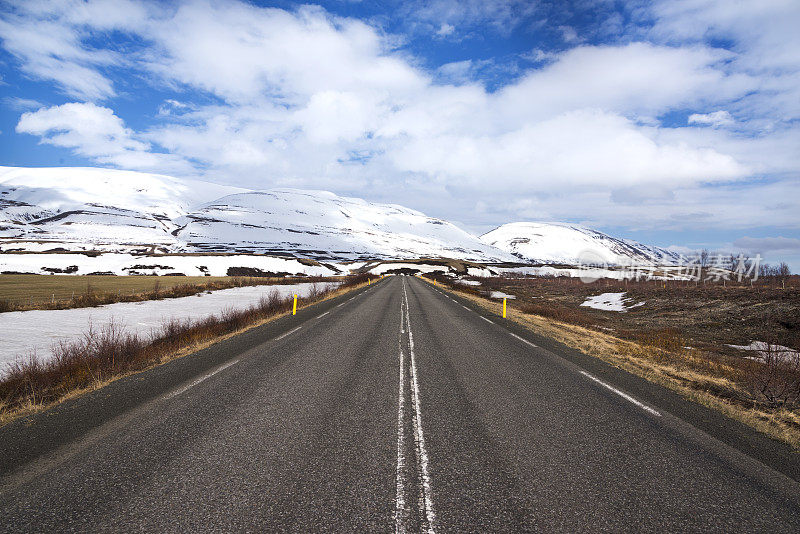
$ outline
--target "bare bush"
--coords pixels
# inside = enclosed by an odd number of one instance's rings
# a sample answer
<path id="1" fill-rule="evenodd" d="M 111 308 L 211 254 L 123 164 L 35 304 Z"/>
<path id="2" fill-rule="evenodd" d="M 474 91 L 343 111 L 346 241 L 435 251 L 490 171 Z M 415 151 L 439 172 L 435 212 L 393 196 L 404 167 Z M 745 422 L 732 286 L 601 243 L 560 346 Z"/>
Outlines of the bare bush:
<path id="1" fill-rule="evenodd" d="M 792 351 L 773 343 L 768 343 L 763 350 L 758 351 L 759 356 L 752 359 L 748 362 L 746 377 L 746 385 L 752 399 L 773 408 L 785 407 L 792 408 L 800 403 L 800 353 Z"/>
<path id="2" fill-rule="evenodd" d="M 42 404 L 54 401 L 71 391 L 87 387 L 114 376 L 143 369 L 155 362 L 193 344 L 213 339 L 219 336 L 240 330 L 261 320 L 291 310 L 291 298 L 283 298 L 277 290 L 261 297 L 256 305 L 243 309 L 225 308 L 217 316 L 209 316 L 195 321 L 174 319 L 168 320 L 150 336 L 143 337 L 126 332 L 122 324 L 114 321 L 98 329 L 91 326 L 80 339 L 56 344 L 52 349 L 52 357 L 44 361 L 33 355 L 14 361 L 0 380 L 0 409 L 7 413 L 27 404 Z M 304 301 L 311 302 L 325 297 L 333 289 L 317 287 Z M 92 292 L 87 289 L 87 298 L 91 298 Z"/>

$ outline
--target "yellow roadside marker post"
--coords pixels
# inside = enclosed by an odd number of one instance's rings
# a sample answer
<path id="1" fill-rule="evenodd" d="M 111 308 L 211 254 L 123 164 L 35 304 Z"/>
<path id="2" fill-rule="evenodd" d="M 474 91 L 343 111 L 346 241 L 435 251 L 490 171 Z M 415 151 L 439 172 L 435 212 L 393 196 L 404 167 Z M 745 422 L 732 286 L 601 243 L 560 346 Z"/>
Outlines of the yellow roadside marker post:
<path id="1" fill-rule="evenodd" d="M 296 294 L 294 296 L 293 302 L 293 306 L 292 315 L 296 315 L 297 307 L 297 300 L 298 298 Z"/>
<path id="2" fill-rule="evenodd" d="M 506 300 L 507 300 L 504 296 L 503 301 L 503 305 L 502 314 L 503 318 L 506 318 Z"/>

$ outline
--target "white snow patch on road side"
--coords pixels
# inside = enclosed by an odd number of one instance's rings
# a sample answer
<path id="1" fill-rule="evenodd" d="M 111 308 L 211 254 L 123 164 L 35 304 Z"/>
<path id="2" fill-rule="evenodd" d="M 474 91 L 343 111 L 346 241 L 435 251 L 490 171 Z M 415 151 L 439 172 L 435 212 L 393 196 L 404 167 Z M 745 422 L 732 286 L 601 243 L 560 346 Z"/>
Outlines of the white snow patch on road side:
<path id="1" fill-rule="evenodd" d="M 750 345 L 737 345 L 729 344 L 728 346 L 739 350 L 755 352 L 756 356 L 748 356 L 749 359 L 764 361 L 770 354 L 780 361 L 788 363 L 797 363 L 800 358 L 800 351 L 784 346 L 776 344 L 772 344 L 761 341 L 751 341 Z"/>
<path id="2" fill-rule="evenodd" d="M 25 358 L 32 354 L 43 360 L 50 358 L 53 345 L 63 341 L 72 341 L 80 339 L 90 326 L 95 330 L 100 330 L 111 322 L 122 325 L 129 334 L 148 335 L 157 330 L 168 320 L 198 320 L 218 313 L 225 309 L 242 309 L 257 304 L 260 298 L 268 295 L 275 289 L 283 298 L 295 294 L 301 299 L 308 295 L 313 283 L 244 287 L 221 290 L 185 297 L 137 302 L 118 303 L 91 308 L 80 308 L 64 310 L 38 310 L 0 313 L 0 376 L 4 374 L 7 364 L 18 358 Z M 317 284 L 319 288 L 338 284 L 329 282 Z"/>
<path id="3" fill-rule="evenodd" d="M 509 299 L 515 299 L 517 298 L 513 295 L 509 294 L 499 291 L 491 291 L 489 296 L 491 297 L 489 298 L 500 299 L 504 298 Z"/>
<path id="4" fill-rule="evenodd" d="M 455 283 L 458 284 L 464 285 L 477 286 L 481 285 L 481 281 L 469 280 L 456 280 Z"/>
<path id="5" fill-rule="evenodd" d="M 634 304 L 629 303 L 630 299 L 625 297 L 625 292 L 617 293 L 604 293 L 596 296 L 588 297 L 585 302 L 580 305 L 605 311 L 625 312 L 632 308 L 644 305 L 645 301 Z"/>

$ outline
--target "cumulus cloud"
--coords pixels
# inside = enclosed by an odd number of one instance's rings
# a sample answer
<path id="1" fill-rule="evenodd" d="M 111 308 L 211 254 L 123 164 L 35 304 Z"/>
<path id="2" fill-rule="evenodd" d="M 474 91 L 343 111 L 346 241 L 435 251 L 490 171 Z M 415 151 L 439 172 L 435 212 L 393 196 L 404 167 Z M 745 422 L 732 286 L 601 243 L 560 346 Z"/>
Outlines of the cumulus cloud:
<path id="1" fill-rule="evenodd" d="M 68 1 L 33 2 L 3 18 L 0 29 L 4 44 L 31 76 L 50 80 L 81 101 L 110 98 L 119 91 L 114 69 L 124 69 L 172 96 L 153 105 L 154 123 L 135 132 L 108 106 L 76 102 L 23 114 L 16 129 L 106 165 L 203 174 L 208 178 L 253 187 L 289 186 L 323 188 L 411 205 L 444 216 L 456 216 L 472 226 L 540 215 L 573 219 L 576 213 L 595 223 L 633 221 L 647 227 L 739 224 L 731 214 L 751 222 L 767 213 L 744 209 L 756 199 L 789 198 L 800 162 L 795 154 L 800 131 L 792 125 L 777 129 L 761 125 L 758 136 L 745 138 L 720 127 L 742 114 L 741 102 L 750 101 L 744 124 L 760 110 L 779 109 L 794 93 L 782 75 L 774 77 L 752 67 L 751 50 L 725 51 L 702 40 L 709 28 L 657 3 L 650 42 L 574 46 L 563 52 L 536 50 L 528 56 L 536 65 L 493 92 L 475 79 L 485 64 L 475 60 L 448 63 L 433 72 L 396 45 L 401 40 L 366 22 L 336 16 L 318 7 L 300 7 L 292 11 L 260 7 L 234 0 L 187 0 L 177 5 L 121 3 L 123 16 L 94 2 L 81 3 L 84 9 L 67 9 Z M 430 25 L 430 32 L 457 33 L 480 22 L 513 26 L 516 14 L 535 8 L 530 2 L 450 2 L 426 2 L 413 20 Z M 136 43 L 130 55 L 102 45 L 102 34 L 119 31 Z M 659 117 L 674 110 L 690 110 L 689 127 L 663 127 Z M 674 43 L 667 25 L 683 19 L 686 42 Z M 713 30 L 747 37 L 749 31 L 732 20 Z M 772 212 L 773 220 L 799 225 L 789 209 Z M 754 181 L 763 173 L 784 173 L 781 179 L 768 185 Z M 52 24 L 52 36 L 36 42 L 33 31 Z M 767 86 L 770 97 L 752 102 Z M 771 121 L 780 117 L 765 111 Z"/>
<path id="2" fill-rule="evenodd" d="M 468 136 L 452 132 L 434 137 L 420 137 L 394 153 L 394 163 L 399 169 L 439 176 L 444 175 L 479 188 L 485 187 L 496 176 L 503 176 L 503 186 L 532 190 L 552 190 L 569 185 L 592 186 L 598 183 L 617 186 L 667 183 L 674 187 L 699 181 L 728 180 L 744 176 L 748 171 L 731 157 L 709 149 L 698 149 L 679 145 L 659 144 L 647 135 L 647 131 L 616 114 L 594 110 L 580 110 L 567 113 L 495 136 L 480 135 Z"/>
<path id="3" fill-rule="evenodd" d="M 679 48 L 640 43 L 614 46 L 579 46 L 560 54 L 555 61 L 540 69 L 532 70 L 518 82 L 503 90 L 508 117 L 530 118 L 551 115 L 577 108 L 599 108 L 628 115 L 657 115 L 669 109 L 697 105 L 712 100 L 736 98 L 753 89 L 757 83 L 745 74 L 728 74 L 720 67 L 730 56 L 729 52 L 698 46 Z"/>
<path id="4" fill-rule="evenodd" d="M 136 139 L 133 131 L 125 127 L 123 122 L 111 109 L 88 103 L 69 103 L 64 105 L 44 108 L 37 111 L 23 113 L 16 127 L 17 132 L 41 136 L 41 142 L 51 145 L 74 149 L 76 153 L 92 158 L 101 163 L 111 164 L 126 168 L 143 169 L 165 166 L 175 168 L 175 158 L 150 152 L 150 144 Z"/>
<path id="5" fill-rule="evenodd" d="M 704 43 L 714 40 L 731 41 L 734 54 L 730 57 L 728 69 L 748 73 L 759 81 L 758 89 L 737 102 L 738 108 L 756 117 L 768 117 L 777 122 L 791 121 L 800 117 L 800 31 L 800 2 L 774 0 L 755 2 L 720 2 L 713 0 L 659 0 L 648 10 L 639 11 L 640 16 L 655 20 L 649 35 L 654 39 L 675 45 L 686 46 L 687 42 Z M 758 120 L 755 128 L 763 128 L 763 121 Z"/>

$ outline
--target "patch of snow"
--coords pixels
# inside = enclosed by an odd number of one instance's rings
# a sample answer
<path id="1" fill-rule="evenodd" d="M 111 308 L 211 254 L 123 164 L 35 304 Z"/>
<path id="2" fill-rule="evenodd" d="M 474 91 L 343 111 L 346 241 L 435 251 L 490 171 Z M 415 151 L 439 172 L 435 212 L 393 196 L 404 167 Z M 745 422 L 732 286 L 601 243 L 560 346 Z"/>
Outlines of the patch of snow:
<path id="1" fill-rule="evenodd" d="M 148 274 L 163 275 L 173 273 L 182 273 L 188 276 L 203 276 L 207 273 L 212 276 L 226 276 L 229 267 L 247 267 L 275 273 L 303 274 L 311 276 L 329 276 L 337 274 L 334 270 L 321 266 L 312 266 L 303 264 L 296 259 L 254 255 L 184 255 L 152 256 L 108 253 L 92 256 L 81 254 L 58 253 L 42 254 L 0 254 L 0 272 L 5 271 L 38 274 L 48 274 L 43 268 L 65 269 L 72 266 L 77 266 L 78 270 L 70 274 L 84 275 L 94 272 L 108 272 L 119 275 L 138 274 Z M 343 266 L 331 264 L 336 268 L 348 272 Z"/>
<path id="2" fill-rule="evenodd" d="M 629 298 L 625 298 L 626 292 L 619 292 L 617 293 L 605 293 L 595 296 L 589 297 L 580 305 L 605 311 L 627 312 L 629 309 L 644 305 L 645 301 L 634 304 L 628 304 Z"/>
<path id="3" fill-rule="evenodd" d="M 61 341 L 77 340 L 91 327 L 98 330 L 112 321 L 123 326 L 128 333 L 146 335 L 158 330 L 169 319 L 195 320 L 216 314 L 227 308 L 242 309 L 258 303 L 259 299 L 275 290 L 284 298 L 296 293 L 301 299 L 308 295 L 313 283 L 244 287 L 221 290 L 185 297 L 129 303 L 118 303 L 92 308 L 80 308 L 64 310 L 37 310 L 18 312 L 6 312 L 0 315 L 0 375 L 4 372 L 6 365 L 16 359 L 34 354 L 44 360 L 51 356 L 51 346 Z M 318 283 L 320 288 L 337 283 Z"/>
<path id="4" fill-rule="evenodd" d="M 504 298 L 509 299 L 515 299 L 517 298 L 513 295 L 498 291 L 491 291 L 489 295 L 490 297 L 491 298 L 500 299 Z"/>
<path id="5" fill-rule="evenodd" d="M 481 285 L 481 281 L 469 280 L 456 280 L 455 283 L 463 285 L 477 286 Z"/>
<path id="6" fill-rule="evenodd" d="M 772 344 L 761 341 L 751 341 L 750 345 L 737 345 L 729 344 L 728 346 L 739 350 L 756 352 L 758 354 L 747 358 L 757 360 L 763 360 L 771 354 L 774 357 L 781 361 L 788 363 L 795 363 L 800 357 L 800 351 L 791 348 L 776 344 Z"/>
<path id="7" fill-rule="evenodd" d="M 494 273 L 490 270 L 485 268 L 467 267 L 467 276 L 481 277 L 484 278 L 493 276 Z"/>

